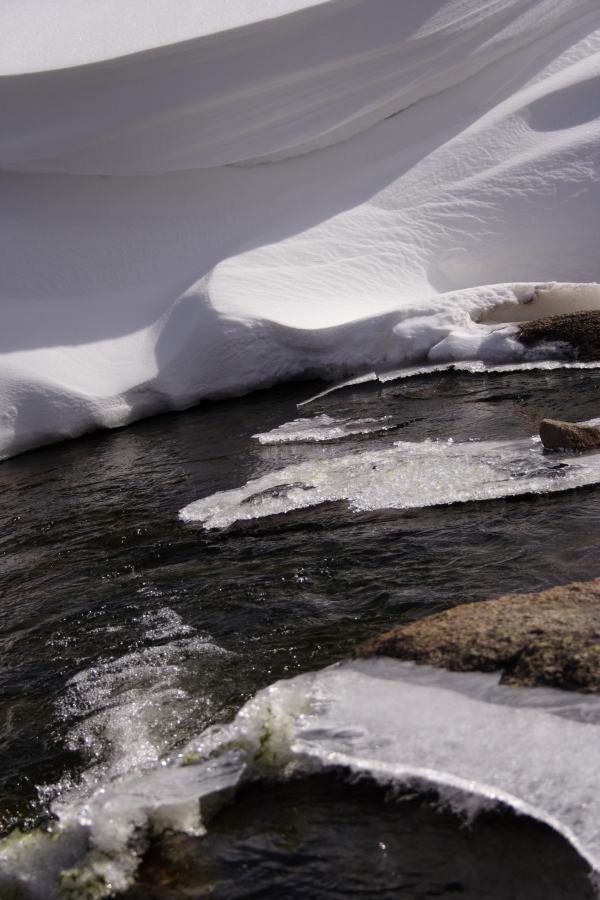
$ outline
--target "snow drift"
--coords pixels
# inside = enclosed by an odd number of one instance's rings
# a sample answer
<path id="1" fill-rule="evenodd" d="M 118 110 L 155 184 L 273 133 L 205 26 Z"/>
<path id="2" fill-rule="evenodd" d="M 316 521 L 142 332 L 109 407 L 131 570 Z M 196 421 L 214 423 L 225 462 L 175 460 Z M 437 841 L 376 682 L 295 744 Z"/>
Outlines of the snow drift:
<path id="1" fill-rule="evenodd" d="M 0 98 L 3 126 L 0 138 L 0 295 L 3 316 L 0 337 L 0 456 L 101 426 L 118 426 L 150 413 L 307 374 L 340 377 L 362 370 L 459 359 L 506 361 L 521 352 L 507 323 L 553 311 L 600 308 L 597 237 L 600 220 L 600 11 L 596 0 L 433 0 L 399 4 L 394 0 L 236 0 L 230 3 L 155 0 L 126 4 L 102 0 L 91 9 L 71 0 L 50 6 L 38 0 L 10 0 L 0 8 Z"/>

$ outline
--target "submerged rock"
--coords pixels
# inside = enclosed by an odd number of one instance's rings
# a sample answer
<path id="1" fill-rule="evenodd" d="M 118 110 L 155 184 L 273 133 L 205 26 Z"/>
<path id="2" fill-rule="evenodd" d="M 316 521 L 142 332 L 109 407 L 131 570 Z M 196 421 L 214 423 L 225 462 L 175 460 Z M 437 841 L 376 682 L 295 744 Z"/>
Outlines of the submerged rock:
<path id="1" fill-rule="evenodd" d="M 458 671 L 502 671 L 501 683 L 524 686 L 545 686 L 600 694 L 600 578 L 587 582 L 576 582 L 536 593 L 505 595 L 486 601 L 464 604 L 393 629 L 362 644 L 356 654 L 362 657 L 382 655 Z"/>
<path id="2" fill-rule="evenodd" d="M 595 449 L 600 449 L 600 427 L 588 425 L 583 425 L 552 419 L 544 419 L 540 424 L 539 432 L 544 448 L 551 451 L 562 450 L 584 451 Z"/>
<path id="3" fill-rule="evenodd" d="M 578 360 L 588 362 L 600 360 L 600 311 L 583 311 L 550 316 L 520 324 L 518 339 L 521 343 L 527 346 L 543 342 L 547 343 L 564 342 L 572 347 Z"/>

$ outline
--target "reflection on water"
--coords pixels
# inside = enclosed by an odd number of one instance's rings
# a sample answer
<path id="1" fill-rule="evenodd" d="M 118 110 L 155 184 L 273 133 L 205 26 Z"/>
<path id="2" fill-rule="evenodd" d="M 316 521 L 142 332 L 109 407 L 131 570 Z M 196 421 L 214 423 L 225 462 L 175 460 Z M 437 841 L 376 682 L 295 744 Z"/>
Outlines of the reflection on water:
<path id="1" fill-rule="evenodd" d="M 208 897 L 218 900 L 342 900 L 352 897 L 417 900 L 439 898 L 473 900 L 593 900 L 585 865 L 570 847 L 547 827 L 505 811 L 481 815 L 473 828 L 448 811 L 436 808 L 434 798 L 396 799 L 368 780 L 350 783 L 337 773 L 269 787 L 262 782 L 245 790 L 233 805 L 213 819 L 208 835 L 201 840 L 173 834 L 148 854 L 136 887 L 124 895 L 125 900 L 167 900 Z"/>
<path id="2" fill-rule="evenodd" d="M 231 532 L 211 533 L 178 522 L 177 513 L 186 503 L 290 465 L 365 449 L 365 439 L 352 437 L 330 445 L 261 445 L 251 438 L 307 413 L 342 418 L 381 418 L 403 424 L 402 440 L 521 439 L 533 434 L 542 415 L 584 420 L 598 415 L 598 371 L 472 375 L 451 373 L 386 384 L 366 384 L 331 394 L 298 413 L 296 402 L 318 391 L 319 385 L 297 385 L 150 420 L 121 431 L 96 435 L 22 456 L 1 464 L 0 596 L 0 829 L 43 819 L 50 792 L 39 797 L 36 785 L 58 785 L 60 791 L 93 769 L 95 781 L 132 764 L 142 768 L 211 724 L 228 719 L 253 692 L 279 678 L 318 667 L 343 657 L 356 642 L 391 625 L 464 600 L 481 599 L 508 590 L 535 590 L 552 584 L 598 575 L 599 491 L 595 488 L 559 495 L 432 509 L 351 514 L 335 508 L 307 510 L 273 524 L 265 520 Z M 367 438 L 373 451 L 388 448 L 399 435 L 394 429 Z M 126 733 L 104 725 L 127 720 Z"/>

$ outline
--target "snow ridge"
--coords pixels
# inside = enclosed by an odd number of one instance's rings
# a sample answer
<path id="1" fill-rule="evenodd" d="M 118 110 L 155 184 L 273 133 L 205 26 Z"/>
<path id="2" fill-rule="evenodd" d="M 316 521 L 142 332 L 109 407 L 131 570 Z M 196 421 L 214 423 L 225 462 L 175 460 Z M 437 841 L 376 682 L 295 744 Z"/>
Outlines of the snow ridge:
<path id="1" fill-rule="evenodd" d="M 362 371 L 452 360 L 522 361 L 509 329 L 497 335 L 499 325 L 553 311 L 600 307 L 596 237 L 599 223 L 598 143 L 600 138 L 600 11 L 595 0 L 432 0 L 400 6 L 395 0 L 265 0 L 227 4 L 182 1 L 175 16 L 163 0 L 117 9 L 116 0 L 102 0 L 84 17 L 74 0 L 61 0 L 58 12 L 39 0 L 11 1 L 0 10 L 4 65 L 0 79 L 4 126 L 0 143 L 0 301 L 4 313 L 0 345 L 0 457 L 99 427 L 113 427 L 165 409 L 187 407 L 202 398 L 236 394 L 307 373 L 337 379 Z M 141 27 L 127 28 L 133 14 Z"/>

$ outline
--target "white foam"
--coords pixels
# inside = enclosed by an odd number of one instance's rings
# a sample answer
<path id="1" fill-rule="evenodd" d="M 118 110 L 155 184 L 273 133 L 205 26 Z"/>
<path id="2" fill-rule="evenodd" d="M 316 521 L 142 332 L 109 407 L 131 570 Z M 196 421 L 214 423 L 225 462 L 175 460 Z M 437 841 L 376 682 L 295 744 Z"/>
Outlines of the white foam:
<path id="1" fill-rule="evenodd" d="M 549 455 L 545 453 L 538 438 L 515 441 L 490 441 L 455 443 L 451 438 L 446 442 L 396 442 L 393 447 L 374 451 L 354 452 L 332 458 L 319 458 L 285 467 L 248 482 L 242 487 L 217 493 L 191 503 L 180 511 L 180 518 L 186 522 L 200 522 L 208 529 L 227 527 L 238 522 L 278 515 L 328 502 L 346 501 L 354 511 L 363 511 L 392 508 L 407 509 L 461 502 L 487 500 L 524 494 L 562 491 L 600 482 L 600 453 Z M 598 420 L 590 420 L 589 424 L 597 424 Z"/>
<path id="2" fill-rule="evenodd" d="M 188 715 L 191 702 L 187 692 L 180 684 L 183 666 L 188 659 L 225 653 L 207 638 L 195 636 L 172 640 L 167 643 L 143 648 L 113 659 L 103 660 L 77 674 L 68 682 L 66 692 L 59 702 L 57 710 L 60 719 L 71 723 L 65 743 L 72 749 L 83 751 L 88 761 L 79 790 L 83 793 L 103 780 L 154 764 L 181 738 L 181 721 Z"/>
<path id="3" fill-rule="evenodd" d="M 178 823 L 182 824 L 188 789 L 179 777 L 174 781 L 160 777 L 161 761 L 189 735 L 190 723 L 206 722 L 211 716 L 210 696 L 196 684 L 193 698 L 188 693 L 185 674 L 195 660 L 211 657 L 214 662 L 227 653 L 207 636 L 199 635 L 169 606 L 143 611 L 134 624 L 140 624 L 142 646 L 115 658 L 100 659 L 71 678 L 57 704 L 57 718 L 66 727 L 65 746 L 82 753 L 86 764 L 76 781 L 66 776 L 60 783 L 38 788 L 59 823 L 51 834 L 37 832 L 21 836 L 18 832 L 0 845 L 0 894 L 6 879 L 12 890 L 16 881 L 34 898 L 45 900 L 61 878 L 66 896 L 84 897 L 89 881 L 91 896 L 104 896 L 103 882 L 123 888 L 140 861 L 132 851 L 137 826 L 147 827 L 147 815 L 156 815 L 157 828 L 161 815 L 168 817 L 171 806 L 177 806 Z M 119 787 L 112 796 L 110 785 L 140 777 L 145 772 L 144 789 L 121 799 Z M 91 855 L 82 881 L 65 873 L 90 851 Z M 187 827 L 199 826 L 197 816 L 187 803 Z M 104 809 L 95 822 L 92 810 L 99 802 Z M 87 835 L 93 824 L 92 850 Z M 163 811 L 160 797 L 168 793 Z M 196 788 L 198 778 L 194 772 L 191 780 Z"/>
<path id="4" fill-rule="evenodd" d="M 600 42 L 600 11 L 595 0 L 503 0 L 483 5 L 475 0 L 428 0 L 409 6 L 390 0 L 264 0 L 162 2 L 99 0 L 90 12 L 74 1 L 8 0 L 0 11 L 2 131 L 0 142 L 0 302 L 3 314 L 0 341 L 0 456 L 99 427 L 114 427 L 150 414 L 308 374 L 339 380 L 362 372 L 480 356 L 488 361 L 522 358 L 521 348 L 497 326 L 550 312 L 600 308 L 597 253 Z"/>
<path id="5" fill-rule="evenodd" d="M 185 672 L 197 660 L 212 657 L 214 662 L 227 652 L 185 623 L 173 609 L 165 607 L 142 612 L 137 621 L 141 628 L 140 640 L 147 645 L 115 658 L 102 659 L 70 678 L 56 708 L 58 719 L 66 729 L 65 746 L 82 754 L 86 765 L 75 781 L 67 775 L 57 784 L 38 788 L 59 824 L 51 834 L 37 832 L 21 836 L 17 833 L 0 845 L 0 894 L 6 879 L 13 890 L 15 881 L 28 891 L 26 895 L 45 900 L 62 878 L 65 896 L 90 896 L 102 896 L 107 884 L 124 888 L 139 859 L 131 851 L 138 825 L 145 827 L 151 805 L 159 822 L 160 790 L 156 782 L 161 760 L 189 735 L 190 724 L 209 720 L 211 711 L 210 696 L 196 685 L 193 698 L 188 694 Z M 138 791 L 135 798 L 107 797 L 112 783 L 137 777 L 146 772 L 146 801 L 141 805 L 142 792 Z M 178 822 L 183 822 L 186 789 L 179 778 L 169 793 L 167 806 L 178 805 Z M 91 854 L 83 880 L 66 873 L 90 850 Z M 94 817 L 87 804 L 101 802 L 105 810 L 94 824 L 93 851 L 87 838 Z M 199 822 L 188 807 L 188 827 Z M 164 793 L 171 782 L 159 778 Z M 117 803 L 119 813 L 107 814 Z"/>

